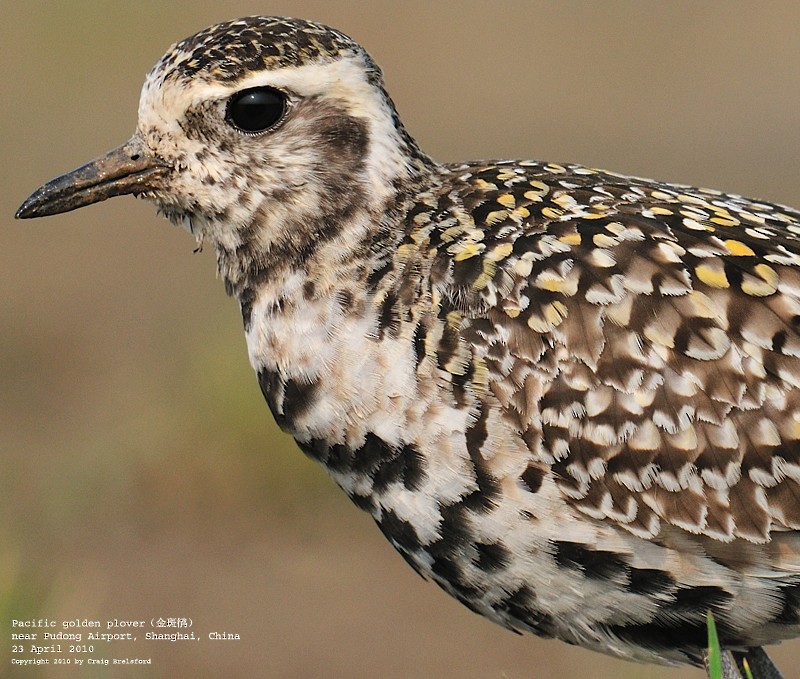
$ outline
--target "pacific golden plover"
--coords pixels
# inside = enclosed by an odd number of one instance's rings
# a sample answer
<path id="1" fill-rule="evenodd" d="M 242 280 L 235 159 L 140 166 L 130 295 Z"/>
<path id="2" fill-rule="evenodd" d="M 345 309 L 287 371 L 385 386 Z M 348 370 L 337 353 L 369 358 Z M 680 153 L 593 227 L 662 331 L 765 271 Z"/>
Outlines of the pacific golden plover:
<path id="1" fill-rule="evenodd" d="M 275 419 L 375 522 L 410 565 L 476 612 L 513 630 L 530 632 L 625 658 L 651 662 L 703 664 L 707 613 L 713 612 L 729 660 L 750 659 L 765 676 L 779 676 L 759 647 L 800 633 L 800 211 L 734 195 L 620 175 L 576 165 L 521 160 L 440 164 L 422 152 L 399 119 L 375 62 L 348 36 L 317 23 L 287 18 L 251 17 L 211 27 L 173 46 L 145 78 L 134 137 L 113 152 L 41 187 L 17 211 L 21 219 L 61 213 L 121 194 L 140 195 L 214 249 L 227 290 L 241 305 L 250 360 Z"/>

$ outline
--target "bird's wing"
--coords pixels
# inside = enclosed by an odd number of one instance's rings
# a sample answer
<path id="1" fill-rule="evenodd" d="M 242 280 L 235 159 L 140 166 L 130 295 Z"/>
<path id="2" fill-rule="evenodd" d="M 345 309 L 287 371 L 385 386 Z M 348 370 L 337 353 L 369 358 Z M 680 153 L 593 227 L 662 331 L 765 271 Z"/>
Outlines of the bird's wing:
<path id="1" fill-rule="evenodd" d="M 767 541 L 773 528 L 800 528 L 800 214 L 790 209 L 716 192 L 623 177 L 575 166 L 501 163 L 453 168 L 462 183 L 462 208 L 450 208 L 457 225 L 440 229 L 433 236 L 440 254 L 434 281 L 441 297 L 439 315 L 456 314 L 473 356 L 466 370 L 502 407 L 528 445 L 534 460 L 551 469 L 564 496 L 587 516 L 619 523 L 637 535 L 654 536 L 664 522 L 727 542 L 738 537 L 757 542 Z"/>

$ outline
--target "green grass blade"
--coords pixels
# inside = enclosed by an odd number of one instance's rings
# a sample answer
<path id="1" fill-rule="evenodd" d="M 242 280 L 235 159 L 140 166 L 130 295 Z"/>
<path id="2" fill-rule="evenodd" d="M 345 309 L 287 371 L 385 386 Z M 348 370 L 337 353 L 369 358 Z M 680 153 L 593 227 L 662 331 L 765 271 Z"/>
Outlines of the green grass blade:
<path id="1" fill-rule="evenodd" d="M 709 679 L 722 679 L 722 666 L 720 646 L 715 623 L 712 613 L 709 611 L 707 615 L 708 643 L 708 665 Z"/>

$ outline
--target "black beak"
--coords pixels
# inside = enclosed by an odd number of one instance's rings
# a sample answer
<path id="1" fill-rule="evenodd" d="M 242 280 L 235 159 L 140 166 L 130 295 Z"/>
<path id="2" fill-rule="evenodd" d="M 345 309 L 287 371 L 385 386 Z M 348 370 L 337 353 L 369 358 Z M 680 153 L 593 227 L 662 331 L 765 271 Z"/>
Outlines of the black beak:
<path id="1" fill-rule="evenodd" d="M 40 217 L 66 212 L 116 196 L 128 194 L 140 194 L 159 188 L 159 182 L 169 171 L 167 164 L 155 156 L 147 149 L 138 136 L 134 136 L 131 140 L 103 156 L 49 182 L 38 189 L 21 205 L 14 216 L 21 219 Z"/>

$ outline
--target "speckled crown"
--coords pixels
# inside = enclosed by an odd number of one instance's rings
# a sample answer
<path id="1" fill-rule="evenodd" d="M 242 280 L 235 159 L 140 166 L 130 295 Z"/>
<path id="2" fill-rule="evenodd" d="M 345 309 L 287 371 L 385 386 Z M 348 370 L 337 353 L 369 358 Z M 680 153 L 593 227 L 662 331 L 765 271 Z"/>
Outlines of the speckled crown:
<path id="1" fill-rule="evenodd" d="M 202 78 L 215 81 L 234 82 L 241 79 L 248 73 L 260 70 L 296 66 L 313 61 L 331 61 L 347 53 L 360 53 L 365 57 L 372 79 L 380 78 L 380 71 L 360 46 L 344 34 L 321 23 L 285 17 L 251 16 L 209 27 L 175 44 L 152 70 L 162 70 L 165 78 Z"/>

